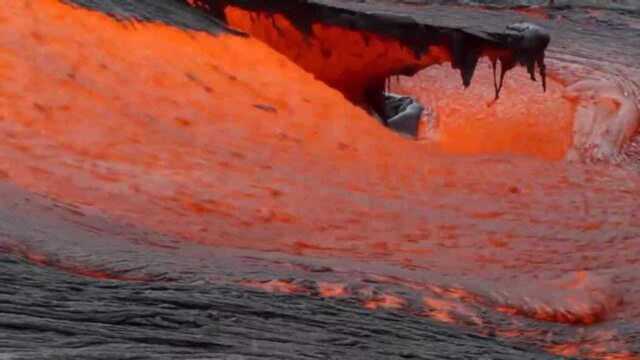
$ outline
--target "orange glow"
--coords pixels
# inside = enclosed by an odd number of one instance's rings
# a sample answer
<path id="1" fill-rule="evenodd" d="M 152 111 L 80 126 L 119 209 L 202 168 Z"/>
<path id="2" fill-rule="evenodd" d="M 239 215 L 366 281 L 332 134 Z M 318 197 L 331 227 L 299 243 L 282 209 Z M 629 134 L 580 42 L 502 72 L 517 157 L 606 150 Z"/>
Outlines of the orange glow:
<path id="1" fill-rule="evenodd" d="M 289 281 L 274 279 L 276 280 L 262 281 L 248 280 L 240 282 L 242 285 L 262 290 L 268 292 L 275 293 L 294 294 L 298 294 L 307 293 L 307 289 L 300 286 Z"/>
<path id="2" fill-rule="evenodd" d="M 456 321 L 452 315 L 452 311 L 455 306 L 450 302 L 442 300 L 428 298 L 424 298 L 424 303 L 428 310 L 423 314 L 433 318 L 442 322 L 449 323 L 455 323 Z"/>
<path id="3" fill-rule="evenodd" d="M 535 19 L 549 19 L 551 18 L 546 8 L 540 7 L 523 7 L 515 9 L 516 12 L 523 14 Z"/>
<path id="4" fill-rule="evenodd" d="M 587 308 L 583 313 L 577 313 L 558 311 L 542 304 L 536 307 L 536 308 L 524 310 L 507 306 L 501 306 L 496 309 L 503 313 L 511 315 L 523 315 L 532 317 L 539 320 L 562 323 L 590 325 L 602 320 L 605 314 L 598 312 L 594 312 Z"/>
<path id="5" fill-rule="evenodd" d="M 570 274 L 566 274 L 561 278 L 545 284 L 545 290 L 553 294 L 559 294 L 563 296 L 536 296 L 535 292 L 542 291 L 530 288 L 519 291 L 523 292 L 517 296 L 512 296 L 511 303 L 497 306 L 497 311 L 507 314 L 525 316 L 540 320 L 561 323 L 584 325 L 590 325 L 604 321 L 622 305 L 622 299 L 617 292 L 612 290 L 606 279 L 596 277 L 585 270 Z"/>
<path id="6" fill-rule="evenodd" d="M 381 294 L 373 297 L 373 298 L 366 300 L 363 304 L 364 307 L 371 310 L 380 309 L 400 309 L 406 306 L 406 300 L 398 296 L 389 294 Z"/>
<path id="7" fill-rule="evenodd" d="M 459 81 L 456 72 L 447 65 L 433 66 L 410 78 L 401 77 L 399 82 L 394 79 L 391 84 L 392 91 L 403 94 L 410 94 L 417 97 L 422 103 L 432 107 L 436 114 L 439 125 L 435 143 L 438 148 L 450 153 L 480 154 L 511 153 L 536 156 L 549 159 L 562 159 L 572 144 L 575 104 L 563 97 L 564 85 L 552 79 L 548 79 L 546 92 L 542 93 L 539 83 L 530 81 L 527 73 L 521 68 L 514 69 L 506 77 L 500 99 L 494 102 L 494 88 L 492 72 L 488 61 L 481 60 L 471 86 L 465 90 Z"/>
<path id="8" fill-rule="evenodd" d="M 246 32 L 257 38 L 262 40 L 326 83 L 342 91 L 351 100 L 362 101 L 362 90 L 372 85 L 383 82 L 389 76 L 407 68 L 419 69 L 432 64 L 449 61 L 450 57 L 447 48 L 434 46 L 418 59 L 412 50 L 393 40 L 377 34 L 351 30 L 345 28 L 317 23 L 312 25 L 312 35 L 306 35 L 297 30 L 284 16 L 277 14 L 272 16 L 266 13 L 250 12 L 229 5 L 225 10 L 227 21 L 233 27 Z"/>
<path id="9" fill-rule="evenodd" d="M 421 314 L 424 316 L 430 317 L 443 322 L 450 323 L 465 323 L 478 326 L 483 324 L 482 320 L 473 310 L 461 303 L 453 301 L 428 297 L 424 297 L 423 302 L 426 310 Z"/>
<path id="10" fill-rule="evenodd" d="M 62 200 L 103 209 L 116 216 L 135 217 L 140 224 L 203 242 L 270 249 L 278 243 L 297 248 L 306 242 L 287 238 L 291 234 L 304 233 L 300 209 L 290 207 L 306 194 L 289 190 L 303 173 L 323 184 L 322 175 L 342 167 L 384 169 L 393 153 L 375 145 L 381 136 L 399 141 L 358 108 L 346 101 L 341 94 L 320 82 L 281 55 L 257 40 L 222 35 L 218 37 L 175 29 L 159 24 L 142 24 L 134 30 L 104 15 L 60 4 L 53 0 L 44 0 L 35 15 L 25 1 L 13 2 L 1 11 L 8 12 L 0 39 L 3 50 L 0 57 L 2 114 L 4 143 L 2 169 L 13 182 Z M 154 211 L 141 211 L 154 203 Z M 360 162 L 366 152 L 368 161 Z M 38 181 L 45 175 L 48 182 Z M 272 188 L 264 188 L 265 180 Z M 180 222 L 165 220 L 174 217 Z"/>
<path id="11" fill-rule="evenodd" d="M 89 266 L 78 264 L 73 264 L 56 258 L 52 258 L 35 250 L 26 248 L 17 244 L 15 245 L 5 245 L 0 247 L 0 251 L 13 254 L 35 265 L 49 267 L 64 272 L 84 277 L 100 280 L 136 281 L 149 281 L 152 279 L 142 276 L 132 276 L 112 273 L 96 269 Z"/>
<path id="12" fill-rule="evenodd" d="M 470 88 L 464 90 L 457 70 L 451 69 L 449 65 L 432 66 L 412 78 L 402 78 L 400 83 L 392 82 L 392 91 L 416 96 L 423 104 L 433 107 L 439 120 L 438 147 L 448 152 L 459 153 L 513 153 L 539 156 L 550 159 L 562 159 L 572 144 L 572 132 L 575 104 L 563 97 L 564 86 L 550 78 L 546 94 L 541 91 L 539 83 L 533 83 L 524 69 L 518 68 L 506 77 L 501 99 L 494 103 L 494 81 L 488 62 L 483 61 Z M 355 31 L 339 27 L 314 23 L 310 35 L 302 34 L 283 15 L 252 12 L 228 5 L 225 10 L 228 24 L 262 40 L 331 86 L 342 91 L 349 99 L 358 102 L 365 100 L 362 91 L 407 68 L 419 69 L 451 61 L 448 50 L 443 47 L 432 47 L 418 59 L 409 48 L 396 41 L 380 35 Z M 499 50 L 487 51 L 495 57 Z"/>
<path id="13" fill-rule="evenodd" d="M 554 354 L 567 357 L 581 357 L 594 359 L 611 360 L 639 360 L 640 356 L 625 350 L 617 350 L 612 346 L 608 344 L 586 343 L 569 343 L 567 344 L 561 344 L 549 346 L 546 350 L 551 353 Z"/>
<path id="14" fill-rule="evenodd" d="M 391 86 L 396 91 L 415 95 L 435 109 L 442 126 L 435 146 L 409 141 L 387 130 L 337 92 L 290 60 L 299 55 L 301 66 L 347 88 L 365 80 L 366 76 L 350 70 L 353 65 L 379 75 L 408 60 L 409 50 L 372 34 L 367 45 L 359 33 L 315 23 L 314 38 L 303 40 L 284 18 L 274 16 L 278 26 L 286 30 L 285 57 L 257 39 L 186 31 L 155 23 L 122 24 L 107 16 L 46 0 L 39 0 L 37 10 L 26 0 L 12 0 L 0 8 L 0 179 L 66 203 L 85 206 L 106 217 L 205 245 L 253 249 L 323 258 L 341 258 L 347 268 L 351 259 L 417 274 L 436 273 L 477 286 L 485 292 L 466 286 L 431 286 L 407 280 L 404 285 L 433 299 L 424 301 L 425 316 L 482 329 L 499 308 L 514 319 L 513 326 L 497 334 L 529 336 L 517 320 L 558 319 L 555 314 L 568 309 L 561 321 L 583 324 L 624 319 L 637 323 L 639 295 L 630 290 L 622 307 L 611 282 L 593 283 L 591 273 L 612 272 L 630 289 L 638 288 L 633 274 L 640 255 L 636 211 L 640 182 L 636 175 L 606 169 L 574 167 L 529 158 L 452 156 L 438 152 L 482 154 L 525 154 L 547 159 L 560 159 L 570 144 L 573 104 L 561 97 L 562 84 L 551 81 L 546 95 L 518 69 L 507 76 L 501 99 L 492 105 L 493 89 L 490 69 L 481 65 L 470 88 L 462 92 L 458 74 L 437 66 Z M 243 284 L 271 292 L 317 294 L 289 280 L 247 281 Z M 373 63 L 365 68 L 354 56 L 321 58 L 321 52 L 343 46 L 335 40 L 343 37 L 359 51 Z M 373 309 L 406 309 L 406 299 L 386 293 L 363 301 L 363 306 Z M 266 37 L 273 35 L 260 15 L 251 23 L 243 12 L 228 8 L 228 15 L 237 25 L 254 26 Z M 318 283 L 318 295 L 325 297 L 352 296 L 340 280 Z M 493 301 L 487 289 L 509 289 L 520 282 L 533 289 Z M 108 274 L 64 264 L 60 269 L 99 278 L 113 278 Z M 553 286 L 540 285 L 543 277 L 558 278 L 571 271 L 586 271 Z M 446 61 L 447 53 L 433 48 L 420 64 Z M 44 255 L 31 252 L 24 257 L 35 264 L 59 266 Z M 544 337 L 534 333 L 532 342 L 545 347 Z M 404 284 L 400 276 L 388 279 L 391 284 Z M 625 351 L 614 348 L 600 357 Z M 354 74 L 346 84 L 339 76 Z"/>
<path id="15" fill-rule="evenodd" d="M 318 289 L 320 296 L 325 297 L 340 297 L 347 296 L 348 292 L 344 284 L 336 283 L 319 282 L 318 285 Z"/>

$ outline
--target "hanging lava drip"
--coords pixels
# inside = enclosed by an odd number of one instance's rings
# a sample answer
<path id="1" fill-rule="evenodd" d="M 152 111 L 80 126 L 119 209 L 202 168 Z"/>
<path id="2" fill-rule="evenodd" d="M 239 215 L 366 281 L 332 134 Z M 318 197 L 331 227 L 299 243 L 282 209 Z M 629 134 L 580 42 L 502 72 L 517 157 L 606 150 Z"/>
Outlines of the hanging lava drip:
<path id="1" fill-rule="evenodd" d="M 519 50 L 514 53 L 501 55 L 493 54 L 489 55 L 492 67 L 495 93 L 495 98 L 497 101 L 504 82 L 504 77 L 507 72 L 515 67 L 518 63 L 526 67 L 532 81 L 536 81 L 535 72 L 535 65 L 539 69 L 543 90 L 546 91 L 546 66 L 544 62 L 544 51 L 550 42 L 550 38 L 539 27 L 526 23 L 518 23 L 507 27 L 507 31 L 518 39 L 518 43 L 514 45 Z M 498 60 L 500 63 L 500 69 L 499 80 L 497 80 L 496 72 Z M 468 84 L 465 81 L 465 87 L 469 86 L 470 80 Z M 505 41 L 510 42 L 509 37 Z"/>
<path id="2" fill-rule="evenodd" d="M 510 24 L 501 32 L 486 32 L 434 26 L 421 19 L 384 12 L 358 12 L 338 4 L 327 5 L 305 0 L 269 1 L 189 0 L 190 5 L 198 7 L 223 20 L 231 27 L 244 31 L 268 44 L 329 85 L 341 91 L 350 101 L 377 114 L 384 114 L 385 104 L 385 93 L 389 87 L 389 78 L 400 75 L 412 76 L 422 69 L 434 64 L 450 62 L 454 69 L 459 69 L 464 87 L 470 86 L 479 59 L 485 55 L 493 64 L 495 99 L 499 98 L 505 74 L 519 64 L 526 67 L 531 79 L 536 81 L 536 66 L 542 80 L 542 87 L 546 90 L 546 79 L 544 55 L 551 37 L 538 26 L 527 23 Z M 501 65 L 499 75 L 496 70 L 498 61 Z"/>

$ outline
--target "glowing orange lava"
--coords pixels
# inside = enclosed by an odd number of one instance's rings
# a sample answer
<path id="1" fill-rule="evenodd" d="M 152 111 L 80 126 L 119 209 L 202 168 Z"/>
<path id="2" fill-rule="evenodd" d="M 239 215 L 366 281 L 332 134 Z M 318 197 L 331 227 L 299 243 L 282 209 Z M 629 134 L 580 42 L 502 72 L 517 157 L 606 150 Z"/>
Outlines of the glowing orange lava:
<path id="1" fill-rule="evenodd" d="M 640 312 L 640 278 L 636 272 L 640 256 L 640 178 L 621 168 L 582 167 L 538 159 L 559 159 L 570 144 L 572 105 L 560 97 L 561 85 L 552 82 L 546 95 L 519 75 L 507 79 L 502 99 L 490 106 L 490 70 L 480 68 L 469 91 L 461 92 L 459 77 L 436 68 L 395 85 L 434 107 L 440 118 L 440 152 L 394 134 L 301 67 L 258 40 L 227 35 L 216 36 L 149 23 L 123 24 L 105 15 L 70 7 L 53 0 L 12 0 L 0 8 L 0 126 L 0 176 L 25 188 L 181 239 L 210 245 L 245 248 L 326 258 L 353 259 L 402 271 L 418 291 L 425 291 L 425 315 L 482 329 L 489 314 L 536 321 L 536 309 L 551 308 L 550 314 L 587 307 L 584 316 L 599 315 L 581 325 L 598 321 L 598 326 L 615 326 L 617 320 L 638 323 Z M 374 54 L 385 52 L 375 69 L 403 60 L 407 50 L 372 36 L 369 44 Z M 311 293 L 293 281 L 275 280 L 256 283 L 251 279 L 245 284 L 274 292 Z M 364 306 L 403 309 L 406 299 L 385 291 Z M 324 297 L 350 296 L 345 287 L 331 281 L 315 289 Z M 313 25 L 319 39 L 361 35 L 321 25 Z M 331 56 L 319 57 L 320 46 L 308 50 L 309 65 L 327 68 L 332 76 Z M 609 354 L 621 353 L 634 337 L 622 333 L 620 341 L 607 340 Z M 460 286 L 426 286 L 427 274 L 435 274 Z M 535 333 L 536 344 L 556 352 L 569 351 Z M 499 334 L 526 334 L 526 328 L 516 322 Z M 439 62 L 447 57 L 435 50 L 419 61 Z M 238 23 L 247 19 L 229 9 L 228 16 Z M 481 156 L 455 156 L 450 153 L 490 154 Z M 285 29 L 287 22 L 276 16 L 275 21 Z M 515 309 L 510 316 L 495 309 Z M 556 327 L 571 330 L 573 325 L 563 323 Z M 31 255 L 32 262 L 46 261 Z"/>
<path id="2" fill-rule="evenodd" d="M 488 61 L 481 61 L 471 86 L 466 89 L 450 80 L 457 76 L 457 72 L 447 65 L 433 66 L 410 78 L 403 77 L 391 82 L 391 90 L 398 93 L 415 95 L 422 103 L 431 107 L 435 112 L 438 123 L 436 138 L 437 147 L 447 152 L 471 154 L 512 153 L 537 156 L 550 159 L 562 159 L 572 144 L 575 105 L 564 97 L 564 85 L 549 78 L 546 92 L 541 91 L 539 83 L 530 82 L 524 69 L 516 68 L 506 77 L 500 99 L 494 102 L 493 91 L 493 78 Z"/>
<path id="3" fill-rule="evenodd" d="M 406 306 L 406 302 L 403 298 L 390 294 L 380 294 L 364 302 L 363 306 L 368 309 L 372 310 L 377 309 L 400 309 Z"/>
<path id="4" fill-rule="evenodd" d="M 308 292 L 307 290 L 291 282 L 282 280 L 257 281 L 253 280 L 247 280 L 240 283 L 243 285 L 254 288 L 262 290 L 268 292 L 276 293 L 295 294 L 300 293 L 300 294 Z"/>
<path id="5" fill-rule="evenodd" d="M 432 46 L 418 59 L 412 50 L 396 41 L 373 33 L 351 30 L 341 27 L 315 23 L 311 27 L 311 34 L 305 34 L 296 29 L 287 18 L 278 14 L 273 15 L 257 12 L 250 12 L 231 5 L 225 8 L 226 21 L 233 27 L 249 33 L 253 36 L 262 40 L 320 79 L 343 92 L 350 99 L 356 101 L 364 100 L 362 91 L 368 87 L 383 83 L 390 74 L 398 73 L 404 69 L 418 69 L 433 64 L 449 61 L 450 57 L 448 50 L 444 47 Z"/>
<path id="6" fill-rule="evenodd" d="M 0 245 L 0 252 L 13 254 L 35 265 L 47 267 L 79 276 L 101 280 L 136 281 L 149 281 L 152 279 L 141 276 L 132 276 L 112 273 L 107 271 L 103 271 L 90 266 L 70 263 L 64 261 L 56 258 L 53 258 L 36 250 L 31 249 L 15 244 L 10 245 L 12 246 Z"/>
<path id="7" fill-rule="evenodd" d="M 465 90 L 460 81 L 455 81 L 460 75 L 448 65 L 432 66 L 412 78 L 394 77 L 391 90 L 401 94 L 415 95 L 423 104 L 434 108 L 438 122 L 438 147 L 448 152 L 461 153 L 518 153 L 552 159 L 562 159 L 572 144 L 575 104 L 564 97 L 564 86 L 550 78 L 547 93 L 541 92 L 539 84 L 530 82 L 524 69 L 518 68 L 507 76 L 501 100 L 494 101 L 494 79 L 487 60 L 477 72 L 470 88 Z M 432 65 L 450 62 L 451 56 L 445 47 L 432 46 L 419 58 L 407 47 L 395 40 L 376 34 L 317 23 L 312 24 L 309 35 L 302 33 L 283 15 L 248 11 L 228 5 L 224 10 L 229 25 L 262 40 L 328 84 L 342 91 L 350 99 L 360 103 L 365 100 L 363 90 L 384 82 L 387 77 L 407 69 L 420 69 Z M 496 56 L 500 50 L 488 49 L 484 52 Z"/>
<path id="8" fill-rule="evenodd" d="M 320 296 L 325 297 L 340 297 L 348 295 L 348 292 L 344 284 L 334 283 L 321 282 L 318 284 L 319 292 Z"/>

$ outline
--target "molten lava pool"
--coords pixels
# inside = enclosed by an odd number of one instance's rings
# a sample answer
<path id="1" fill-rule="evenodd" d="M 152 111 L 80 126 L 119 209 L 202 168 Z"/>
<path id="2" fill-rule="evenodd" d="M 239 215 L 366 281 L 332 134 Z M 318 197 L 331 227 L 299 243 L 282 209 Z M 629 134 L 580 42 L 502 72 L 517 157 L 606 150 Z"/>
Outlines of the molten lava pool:
<path id="1" fill-rule="evenodd" d="M 426 140 L 407 139 L 380 125 L 372 116 L 289 58 L 249 34 L 242 37 L 220 25 L 215 34 L 162 21 L 127 20 L 105 14 L 128 9 L 124 0 L 103 3 L 98 11 L 53 0 L 12 0 L 0 9 L 0 175 L 5 202 L 0 210 L 0 249 L 5 276 L 0 309 L 0 351 L 37 358 L 49 350 L 43 345 L 39 354 L 25 344 L 48 344 L 69 357 L 93 343 L 128 346 L 144 344 L 137 352 L 183 356 L 195 348 L 202 353 L 287 358 L 357 356 L 362 350 L 375 358 L 407 356 L 478 358 L 480 353 L 505 358 L 533 358 L 553 355 L 600 359 L 640 359 L 640 179 L 635 132 L 630 131 L 637 110 L 640 69 L 624 65 L 625 55 L 611 59 L 552 47 L 546 93 L 520 68 L 508 74 L 500 100 L 494 101 L 491 67 L 482 60 L 468 90 L 446 62 L 391 81 L 391 91 L 414 96 L 434 110 L 438 129 L 424 129 Z M 638 16 L 632 13 L 576 15 L 588 10 L 558 10 L 560 27 L 605 26 L 596 21 L 608 16 L 640 35 Z M 253 307 L 261 320 L 236 332 L 215 332 L 238 319 L 221 312 Z M 282 347 L 297 323 L 315 327 L 308 339 Z M 477 347 L 439 348 L 437 330 Z M 595 40 L 581 27 L 558 44 L 584 40 L 587 50 Z M 625 80 L 617 86 L 583 81 L 607 70 L 603 81 Z M 194 21 L 199 11 L 185 6 L 182 22 Z M 94 297 L 74 309 L 74 294 L 84 293 Z M 106 298 L 98 310 L 84 313 L 85 305 Z M 369 347 L 365 335 L 376 323 L 389 325 L 375 330 Z M 415 334 L 427 328 L 437 332 L 431 340 Z M 502 11 L 490 16 L 532 16 Z M 173 305 L 184 317 L 172 318 Z M 49 287 L 65 283 L 64 292 Z M 212 297 L 214 284 L 223 295 Z"/>

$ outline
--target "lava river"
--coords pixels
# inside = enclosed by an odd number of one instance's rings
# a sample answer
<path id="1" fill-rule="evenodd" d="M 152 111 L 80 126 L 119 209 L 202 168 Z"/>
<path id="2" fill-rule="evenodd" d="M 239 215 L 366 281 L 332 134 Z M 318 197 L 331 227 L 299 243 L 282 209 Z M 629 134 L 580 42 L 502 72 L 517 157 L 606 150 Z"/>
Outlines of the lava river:
<path id="1" fill-rule="evenodd" d="M 542 358 L 558 356 L 601 359 L 640 359 L 640 145 L 635 136 L 640 68 L 629 49 L 640 39 L 640 18 L 637 14 L 594 9 L 516 10 L 445 7 L 432 10 L 505 19 L 537 21 L 551 29 L 546 93 L 521 67 L 509 72 L 499 99 L 495 100 L 491 65 L 481 59 L 470 87 L 466 89 L 444 53 L 420 64 L 430 66 L 412 76 L 391 77 L 390 91 L 414 96 L 432 110 L 432 126 L 423 126 L 418 140 L 405 138 L 380 125 L 349 91 L 317 78 L 304 63 L 258 34 L 242 13 L 227 10 L 227 24 L 185 3 L 170 1 L 10 0 L 0 10 L 0 191 L 4 200 L 0 208 L 0 354 L 14 358 L 118 358 L 123 357 L 192 358 L 222 354 L 230 359 L 377 358 Z M 612 27 L 609 39 L 596 30 Z"/>

